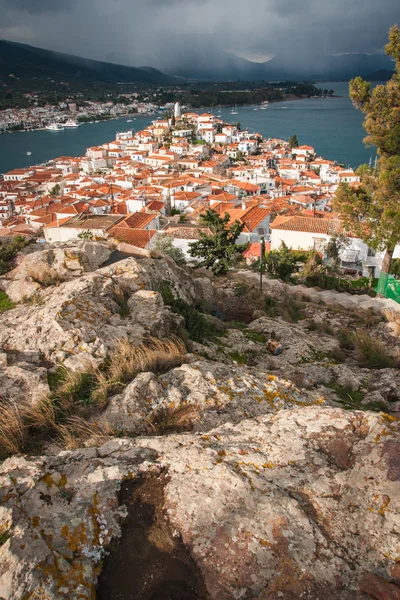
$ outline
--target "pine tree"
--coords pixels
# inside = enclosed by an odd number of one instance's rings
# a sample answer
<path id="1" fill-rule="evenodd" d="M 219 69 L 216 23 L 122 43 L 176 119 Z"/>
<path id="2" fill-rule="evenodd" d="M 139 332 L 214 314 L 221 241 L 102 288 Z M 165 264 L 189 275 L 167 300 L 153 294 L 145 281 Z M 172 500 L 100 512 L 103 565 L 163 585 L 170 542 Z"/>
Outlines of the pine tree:
<path id="1" fill-rule="evenodd" d="M 334 206 L 341 214 L 347 230 L 361 237 L 371 248 L 385 252 L 382 268 L 382 273 L 390 273 L 390 267 L 395 246 L 400 242 L 400 31 L 397 25 L 389 31 L 389 42 L 385 48 L 386 54 L 395 59 L 395 73 L 386 85 L 378 85 L 371 92 L 371 84 L 358 77 L 350 82 L 350 96 L 354 105 L 365 113 L 364 127 L 368 134 L 364 141 L 368 145 L 376 145 L 379 155 L 377 166 L 373 168 L 363 164 L 357 171 L 361 179 L 360 186 L 355 188 L 342 183 L 337 190 Z"/>
<path id="2" fill-rule="evenodd" d="M 289 139 L 289 145 L 290 149 L 295 148 L 297 148 L 299 145 L 298 140 L 296 135 L 294 133 Z"/>

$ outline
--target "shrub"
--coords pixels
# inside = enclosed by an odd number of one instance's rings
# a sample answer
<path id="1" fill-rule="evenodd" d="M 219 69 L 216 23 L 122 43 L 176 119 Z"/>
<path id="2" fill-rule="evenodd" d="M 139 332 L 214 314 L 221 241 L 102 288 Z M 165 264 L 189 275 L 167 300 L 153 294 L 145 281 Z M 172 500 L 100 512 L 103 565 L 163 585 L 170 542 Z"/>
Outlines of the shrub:
<path id="1" fill-rule="evenodd" d="M 353 334 L 353 341 L 355 348 L 357 358 L 361 366 L 363 366 L 374 369 L 378 369 L 389 368 L 398 366 L 398 362 L 388 353 L 385 345 L 380 340 L 372 338 L 367 332 L 360 330 Z"/>
<path id="2" fill-rule="evenodd" d="M 163 300 L 164 304 L 170 306 L 172 311 L 183 316 L 185 323 L 185 328 L 190 338 L 194 341 L 201 343 L 214 336 L 215 332 L 213 327 L 207 320 L 204 314 L 199 310 L 179 298 L 175 297 L 168 282 L 163 282 L 159 287 Z"/>
<path id="3" fill-rule="evenodd" d="M 174 262 L 180 266 L 186 265 L 186 260 L 183 251 L 179 248 L 175 247 L 173 243 L 173 239 L 171 236 L 164 234 L 158 234 L 152 247 L 152 254 L 162 253 L 168 256 L 174 260 Z"/>
<path id="4" fill-rule="evenodd" d="M 1 275 L 9 271 L 12 267 L 12 262 L 15 257 L 23 248 L 29 244 L 28 240 L 21 236 L 15 236 L 11 241 L 0 244 L 0 275 Z"/>

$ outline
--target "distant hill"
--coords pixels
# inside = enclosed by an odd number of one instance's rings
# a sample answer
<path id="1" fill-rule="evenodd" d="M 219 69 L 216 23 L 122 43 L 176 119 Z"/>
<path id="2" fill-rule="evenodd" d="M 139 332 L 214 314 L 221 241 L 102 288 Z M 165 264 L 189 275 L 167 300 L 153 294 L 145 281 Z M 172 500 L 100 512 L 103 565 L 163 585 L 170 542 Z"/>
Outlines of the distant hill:
<path id="1" fill-rule="evenodd" d="M 380 69 L 382 70 L 375 71 L 364 76 L 364 79 L 368 81 L 374 82 L 379 81 L 388 81 L 393 75 L 394 71 L 390 71 L 385 69 Z"/>
<path id="2" fill-rule="evenodd" d="M 261 63 L 256 63 L 237 56 L 229 52 L 214 52 L 203 47 L 202 51 L 191 55 L 189 49 L 175 67 L 167 70 L 173 75 L 197 79 L 238 80 L 281 80 L 304 81 L 308 80 L 345 81 L 359 75 L 363 76 L 379 70 L 391 70 L 393 64 L 386 55 L 350 54 L 337 56 L 327 55 L 317 55 L 312 57 L 295 54 L 274 56 L 271 60 Z"/>
<path id="3" fill-rule="evenodd" d="M 149 67 L 137 68 L 93 60 L 47 50 L 27 45 L 4 40 L 0 40 L 0 80 L 9 81 L 10 74 L 21 79 L 39 80 L 52 79 L 56 81 L 79 81 L 113 84 L 122 83 L 140 83 L 159 84 L 171 82 L 171 78 L 160 71 Z"/>

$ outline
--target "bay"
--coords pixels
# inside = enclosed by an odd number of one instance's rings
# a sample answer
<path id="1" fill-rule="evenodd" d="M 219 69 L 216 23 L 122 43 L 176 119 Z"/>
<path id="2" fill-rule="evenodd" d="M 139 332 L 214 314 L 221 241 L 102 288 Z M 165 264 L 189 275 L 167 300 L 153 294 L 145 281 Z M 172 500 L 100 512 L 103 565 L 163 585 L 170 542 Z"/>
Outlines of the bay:
<path id="1" fill-rule="evenodd" d="M 364 115 L 355 109 L 348 96 L 348 82 L 324 82 L 318 86 L 328 89 L 333 89 L 338 97 L 326 98 L 314 98 L 280 102 L 270 104 L 266 111 L 254 106 L 237 107 L 238 115 L 231 115 L 231 108 L 213 109 L 214 113 L 227 122 L 240 122 L 242 127 L 262 134 L 265 138 L 274 137 L 287 140 L 292 134 L 296 134 L 300 144 L 307 144 L 313 146 L 318 154 L 324 157 L 353 168 L 376 157 L 375 148 L 366 148 L 363 143 L 365 132 L 362 126 Z M 23 132 L 0 135 L 0 173 L 4 173 L 12 169 L 26 167 L 42 163 L 58 156 L 81 156 L 85 154 L 86 148 L 114 140 L 116 132 L 131 129 L 137 131 L 146 127 L 156 116 L 138 116 L 129 124 L 126 118 L 96 123 L 85 124 L 76 129 L 68 129 L 58 132 L 45 131 Z"/>

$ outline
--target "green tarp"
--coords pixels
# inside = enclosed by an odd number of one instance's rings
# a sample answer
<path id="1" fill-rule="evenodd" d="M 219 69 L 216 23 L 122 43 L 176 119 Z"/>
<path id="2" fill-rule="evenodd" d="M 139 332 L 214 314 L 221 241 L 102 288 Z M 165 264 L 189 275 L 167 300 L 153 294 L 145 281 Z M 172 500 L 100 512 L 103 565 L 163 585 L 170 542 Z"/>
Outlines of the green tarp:
<path id="1" fill-rule="evenodd" d="M 381 273 L 376 287 L 375 292 L 385 297 L 393 300 L 400 303 L 400 280 L 395 279 L 393 275 L 389 275 L 386 273 Z"/>

